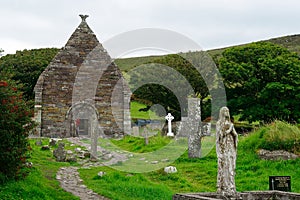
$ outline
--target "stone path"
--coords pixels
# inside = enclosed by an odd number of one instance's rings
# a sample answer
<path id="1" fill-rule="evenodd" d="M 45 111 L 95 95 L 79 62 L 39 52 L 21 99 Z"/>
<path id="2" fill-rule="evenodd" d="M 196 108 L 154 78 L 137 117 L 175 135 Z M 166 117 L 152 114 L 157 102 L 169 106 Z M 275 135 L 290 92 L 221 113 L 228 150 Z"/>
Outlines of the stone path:
<path id="1" fill-rule="evenodd" d="M 83 180 L 79 177 L 78 167 L 63 167 L 58 170 L 56 175 L 56 179 L 60 182 L 61 187 L 65 190 L 72 193 L 74 195 L 79 197 L 83 200 L 108 200 L 108 198 L 101 196 L 89 189 L 83 184 Z M 128 158 L 126 154 L 115 152 L 111 152 L 97 145 L 97 152 L 107 161 L 101 162 L 97 160 L 92 161 L 89 159 L 85 159 L 78 163 L 82 164 L 82 168 L 86 168 L 98 166 L 107 166 L 126 161 Z M 85 143 L 80 140 L 83 138 L 74 137 L 76 138 L 68 138 L 68 142 L 69 141 L 74 144 L 85 147 L 86 149 L 90 150 L 90 144 Z"/>
<path id="2" fill-rule="evenodd" d="M 103 162 L 88 162 L 82 165 L 85 167 L 91 164 L 91 166 L 104 166 L 102 165 L 109 166 L 115 164 L 116 164 L 119 162 L 126 162 L 124 161 L 128 160 L 128 155 L 127 155 L 124 153 L 119 153 L 114 151 L 110 151 L 100 146 L 97 146 L 97 151 L 100 156 L 97 156 L 102 158 L 107 161 Z M 68 140 L 68 141 L 74 144 L 85 147 L 86 149 L 90 151 L 90 144 L 82 142 L 81 140 L 85 138 L 83 137 L 71 137 L 66 139 Z M 97 165 L 97 163 L 99 164 L 101 165 Z"/>
<path id="3" fill-rule="evenodd" d="M 77 171 L 78 167 L 61 167 L 57 173 L 56 178 L 60 183 L 62 188 L 68 192 L 70 192 L 74 195 L 80 197 L 80 199 L 85 200 L 107 200 L 109 199 L 101 196 L 89 189 L 83 184 L 83 180 L 79 178 L 79 172 Z"/>

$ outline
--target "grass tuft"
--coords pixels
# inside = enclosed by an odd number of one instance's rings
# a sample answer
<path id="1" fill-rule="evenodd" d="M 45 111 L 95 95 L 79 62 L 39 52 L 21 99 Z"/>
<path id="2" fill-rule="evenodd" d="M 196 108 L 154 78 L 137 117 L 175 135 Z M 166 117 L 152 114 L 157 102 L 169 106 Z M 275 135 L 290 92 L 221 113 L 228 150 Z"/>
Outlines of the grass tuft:
<path id="1" fill-rule="evenodd" d="M 262 127 L 247 137 L 247 144 L 244 145 L 245 148 L 254 150 L 254 151 L 258 149 L 277 150 L 285 150 L 293 153 L 300 154 L 300 130 L 296 125 L 292 125 L 285 122 L 280 121 L 276 121 L 266 126 Z"/>

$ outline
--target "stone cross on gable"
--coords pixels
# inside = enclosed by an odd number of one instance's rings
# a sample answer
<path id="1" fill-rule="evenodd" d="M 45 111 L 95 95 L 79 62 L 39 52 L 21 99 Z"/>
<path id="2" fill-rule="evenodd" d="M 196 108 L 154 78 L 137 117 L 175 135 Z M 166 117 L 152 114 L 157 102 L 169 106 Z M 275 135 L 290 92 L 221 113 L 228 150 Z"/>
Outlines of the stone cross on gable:
<path id="1" fill-rule="evenodd" d="M 170 114 L 172 113 L 168 113 L 168 114 L 165 118 L 168 122 L 168 131 L 167 136 L 169 136 L 174 137 L 174 133 L 172 132 L 172 128 L 171 121 L 175 118 Z"/>
<path id="2" fill-rule="evenodd" d="M 87 17 L 89 17 L 89 15 L 84 15 L 80 14 L 79 16 L 80 16 L 83 22 L 85 22 Z"/>

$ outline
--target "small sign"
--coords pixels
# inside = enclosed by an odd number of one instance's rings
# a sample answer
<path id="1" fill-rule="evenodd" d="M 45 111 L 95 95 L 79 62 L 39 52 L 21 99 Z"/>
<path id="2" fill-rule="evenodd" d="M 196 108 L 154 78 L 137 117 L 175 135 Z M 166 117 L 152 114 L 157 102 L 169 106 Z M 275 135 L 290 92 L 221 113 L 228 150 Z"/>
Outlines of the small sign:
<path id="1" fill-rule="evenodd" d="M 289 176 L 269 176 L 269 190 L 276 190 L 290 192 L 291 190 L 291 177 Z"/>

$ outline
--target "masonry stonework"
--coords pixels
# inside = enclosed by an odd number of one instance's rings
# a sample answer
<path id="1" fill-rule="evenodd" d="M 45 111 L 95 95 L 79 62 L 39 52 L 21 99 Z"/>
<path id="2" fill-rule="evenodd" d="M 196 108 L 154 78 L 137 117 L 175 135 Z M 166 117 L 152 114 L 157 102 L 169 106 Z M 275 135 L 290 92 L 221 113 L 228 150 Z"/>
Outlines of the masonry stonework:
<path id="1" fill-rule="evenodd" d="M 118 67 L 112 61 L 110 57 L 86 22 L 86 15 L 81 15 L 82 20 L 63 48 L 58 53 L 40 76 L 34 89 L 35 93 L 35 119 L 38 123 L 37 132 L 38 135 L 48 137 L 67 137 L 76 136 L 82 133 L 89 136 L 96 133 L 108 136 L 122 135 L 126 132 L 129 132 L 131 127 L 129 106 L 130 98 L 130 91 L 126 84 Z"/>

